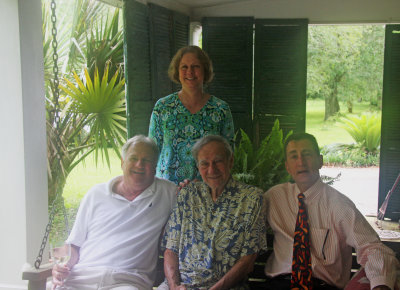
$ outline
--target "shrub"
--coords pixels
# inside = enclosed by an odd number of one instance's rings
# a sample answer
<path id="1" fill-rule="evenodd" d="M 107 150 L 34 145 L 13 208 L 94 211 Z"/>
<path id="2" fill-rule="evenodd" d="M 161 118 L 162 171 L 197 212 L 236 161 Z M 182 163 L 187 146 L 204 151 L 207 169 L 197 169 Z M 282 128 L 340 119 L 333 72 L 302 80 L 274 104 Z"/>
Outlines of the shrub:
<path id="1" fill-rule="evenodd" d="M 333 143 L 325 146 L 321 148 L 321 153 L 324 157 L 324 164 L 334 166 L 356 167 L 377 166 L 379 165 L 379 151 L 372 152 L 368 152 L 358 145 L 354 144 L 350 144 Z"/>
<path id="2" fill-rule="evenodd" d="M 235 136 L 235 144 L 239 144 L 235 146 L 234 155 L 234 166 L 232 172 L 233 177 L 237 180 L 259 187 L 266 191 L 271 187 L 277 184 L 289 181 L 290 177 L 285 168 L 284 154 L 283 150 L 284 142 L 291 133 L 291 131 L 284 139 L 282 130 L 279 127 L 279 120 L 277 119 L 269 135 L 263 140 L 259 146 L 254 145 L 247 134 L 241 129 Z M 238 143 L 237 141 L 240 136 L 240 140 Z"/>
<path id="3" fill-rule="evenodd" d="M 370 153 L 375 152 L 379 149 L 381 136 L 381 120 L 378 114 L 363 114 L 359 118 L 358 116 L 352 117 L 343 118 L 341 127 L 345 129 L 352 137 L 359 146 L 365 150 Z"/>

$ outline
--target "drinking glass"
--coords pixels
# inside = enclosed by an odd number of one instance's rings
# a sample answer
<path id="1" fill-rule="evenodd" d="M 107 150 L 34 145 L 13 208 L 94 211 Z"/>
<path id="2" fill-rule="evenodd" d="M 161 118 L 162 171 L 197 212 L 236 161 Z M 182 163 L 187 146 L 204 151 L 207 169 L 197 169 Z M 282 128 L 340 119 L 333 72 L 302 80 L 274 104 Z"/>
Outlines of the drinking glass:
<path id="1" fill-rule="evenodd" d="M 71 246 L 70 244 L 58 243 L 60 244 L 55 243 L 51 243 L 50 246 L 50 256 L 54 264 L 62 265 L 66 265 L 66 264 L 69 260 L 71 256 Z"/>

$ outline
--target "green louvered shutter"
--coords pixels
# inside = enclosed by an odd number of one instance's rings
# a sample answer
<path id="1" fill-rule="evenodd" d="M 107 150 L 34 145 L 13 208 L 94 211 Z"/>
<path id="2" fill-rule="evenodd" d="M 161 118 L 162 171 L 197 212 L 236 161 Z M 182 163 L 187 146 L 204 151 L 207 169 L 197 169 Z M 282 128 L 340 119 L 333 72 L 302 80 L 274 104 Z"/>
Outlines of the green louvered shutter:
<path id="1" fill-rule="evenodd" d="M 150 40 L 152 67 L 152 81 L 153 87 L 152 96 L 154 102 L 160 98 L 172 93 L 172 83 L 169 79 L 167 72 L 171 57 L 173 46 L 171 35 L 171 19 L 172 14 L 170 10 L 154 4 L 149 4 L 150 24 Z"/>
<path id="2" fill-rule="evenodd" d="M 190 22 L 189 17 L 178 12 L 173 12 L 172 36 L 173 37 L 172 44 L 172 49 L 170 59 L 172 59 L 172 58 L 179 49 L 185 46 L 189 45 L 189 40 Z M 172 87 L 173 91 L 177 91 L 180 90 L 181 86 L 180 84 L 172 83 Z"/>
<path id="3" fill-rule="evenodd" d="M 305 132 L 306 98 L 307 60 L 307 46 L 308 20 L 304 19 L 256 19 L 255 26 L 254 92 L 255 98 L 254 103 L 255 113 L 255 130 L 258 142 L 260 141 L 270 132 L 276 118 L 279 119 L 281 128 L 286 132 L 290 130 L 297 132 Z"/>
<path id="4" fill-rule="evenodd" d="M 167 71 L 168 71 L 169 64 L 176 51 L 180 48 L 188 45 L 189 39 L 189 17 L 179 13 L 154 4 L 149 4 L 150 12 L 150 41 L 152 65 L 153 100 L 155 102 L 160 98 L 172 93 L 180 88 L 180 86 L 170 81 Z"/>
<path id="5" fill-rule="evenodd" d="M 148 134 L 149 117 L 153 107 L 151 88 L 150 60 L 149 43 L 148 10 L 147 6 L 136 1 L 129 0 L 124 2 L 124 43 L 125 65 L 126 90 L 127 110 L 127 121 L 128 137 L 138 134 Z"/>
<path id="6" fill-rule="evenodd" d="M 145 5 L 133 0 L 128 0 L 124 2 L 124 40 L 127 116 L 128 137 L 132 136 L 136 134 L 147 134 L 150 117 L 155 102 L 160 98 L 172 93 L 176 88 L 169 79 L 167 73 L 168 67 L 172 57 L 177 49 L 188 44 L 189 38 L 189 17 L 154 4 Z"/>
<path id="7" fill-rule="evenodd" d="M 173 46 L 173 50 L 171 55 L 171 59 L 172 58 L 176 51 L 182 47 L 187 46 L 189 43 L 189 36 L 190 24 L 189 17 L 178 12 L 174 11 L 172 13 L 173 20 L 172 27 Z"/>
<path id="8" fill-rule="evenodd" d="M 399 127 L 400 121 L 400 25 L 386 25 L 385 42 L 384 65 L 383 88 L 382 113 L 381 148 L 380 159 L 379 190 L 379 195 L 378 206 L 380 207 L 384 201 L 387 194 L 393 185 L 400 171 L 400 131 Z M 397 188 L 393 193 L 388 204 L 385 217 L 397 220 L 400 218 L 400 183 Z"/>
<path id="9" fill-rule="evenodd" d="M 202 22 L 203 36 L 203 48 L 209 55 L 213 63 L 215 75 L 214 79 L 208 89 L 211 94 L 226 101 L 229 105 L 233 116 L 236 131 L 240 128 L 244 129 L 249 136 L 252 136 L 252 68 L 253 46 L 253 28 L 254 22 L 253 18 L 245 17 L 228 17 L 226 18 L 204 18 Z"/>

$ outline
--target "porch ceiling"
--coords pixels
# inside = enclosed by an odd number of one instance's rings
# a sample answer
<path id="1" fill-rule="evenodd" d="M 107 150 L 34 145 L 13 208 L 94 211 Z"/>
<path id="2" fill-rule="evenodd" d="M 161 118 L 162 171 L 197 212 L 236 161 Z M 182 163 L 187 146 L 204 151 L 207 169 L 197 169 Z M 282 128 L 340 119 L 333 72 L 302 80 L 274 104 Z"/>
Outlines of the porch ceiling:
<path id="1" fill-rule="evenodd" d="M 200 21 L 204 17 L 234 17 L 238 16 L 251 17 L 262 19 L 283 18 L 304 18 L 308 19 L 310 24 L 380 23 L 400 23 L 400 0 L 387 0 L 383 1 L 369 0 L 260 0 L 124 0 L 126 1 L 137 1 L 143 3 L 154 3 L 190 16 L 191 21 Z M 99 0 L 122 8 L 123 0 Z"/>
<path id="2" fill-rule="evenodd" d="M 220 6 L 220 5 L 236 3 L 244 2 L 248 2 L 250 0 L 174 0 L 170 2 L 176 2 L 180 4 L 190 8 L 191 9 L 203 8 L 210 7 Z"/>
<path id="3" fill-rule="evenodd" d="M 200 8 L 211 7 L 219 6 L 224 4 L 228 4 L 240 2 L 246 2 L 250 0 L 163 0 L 164 4 L 168 6 L 171 5 L 178 5 L 192 10 L 195 9 Z M 123 6 L 123 0 L 98 0 L 100 1 L 114 6 L 121 7 Z M 149 1 L 137 0 L 135 1 L 142 2 L 161 2 L 159 1 Z"/>

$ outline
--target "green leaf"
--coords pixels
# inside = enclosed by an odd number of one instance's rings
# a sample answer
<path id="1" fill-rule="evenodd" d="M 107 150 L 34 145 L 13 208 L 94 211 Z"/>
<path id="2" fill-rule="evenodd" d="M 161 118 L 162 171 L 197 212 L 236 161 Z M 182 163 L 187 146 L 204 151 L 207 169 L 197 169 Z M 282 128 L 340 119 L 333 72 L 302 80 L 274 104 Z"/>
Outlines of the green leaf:
<path id="1" fill-rule="evenodd" d="M 381 122 L 380 118 L 378 114 L 363 114 L 359 116 L 343 118 L 340 126 L 346 130 L 352 137 L 357 144 L 363 148 L 368 152 L 372 152 L 377 150 L 379 146 L 380 142 L 381 128 Z"/>
<path id="2" fill-rule="evenodd" d="M 283 150 L 283 144 L 287 137 L 291 132 L 283 139 L 283 133 L 279 126 L 279 121 L 277 118 L 269 135 L 264 138 L 258 147 L 257 144 L 253 144 L 246 133 L 241 128 L 240 131 L 241 140 L 238 140 L 238 132 L 235 137 L 235 144 L 239 143 L 234 152 L 235 160 L 232 174 L 237 180 L 260 187 L 264 190 L 268 190 L 272 186 L 279 183 L 285 182 L 289 180 L 289 176 L 286 171 Z"/>

